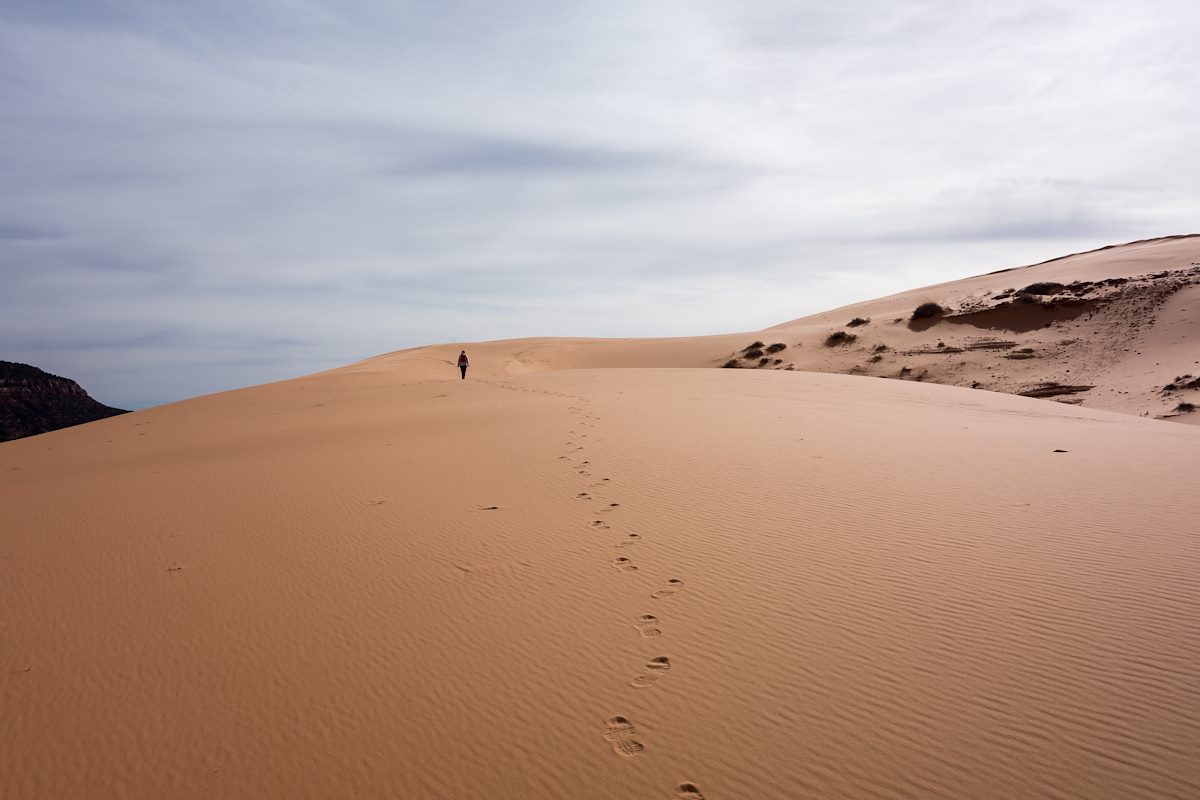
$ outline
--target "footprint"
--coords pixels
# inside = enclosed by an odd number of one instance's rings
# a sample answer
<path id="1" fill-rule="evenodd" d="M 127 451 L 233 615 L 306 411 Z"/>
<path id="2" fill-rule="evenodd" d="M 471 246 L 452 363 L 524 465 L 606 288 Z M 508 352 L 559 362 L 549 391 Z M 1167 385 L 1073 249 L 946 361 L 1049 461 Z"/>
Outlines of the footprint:
<path id="1" fill-rule="evenodd" d="M 500 510 L 500 506 L 490 506 L 486 507 L 480 507 L 480 510 L 485 511 Z"/>
<path id="2" fill-rule="evenodd" d="M 674 800 L 704 800 L 704 796 L 696 785 L 688 782 L 678 784 L 673 794 Z"/>
<path id="3" fill-rule="evenodd" d="M 654 638 L 660 636 L 663 632 L 658 628 L 659 620 L 654 615 L 644 614 L 639 617 L 635 627 L 643 638 Z"/>
<path id="4" fill-rule="evenodd" d="M 625 572 L 632 572 L 638 569 L 629 558 L 623 557 L 618 557 L 611 562 L 611 566 Z"/>
<path id="5" fill-rule="evenodd" d="M 603 529 L 610 529 L 610 527 L 601 520 L 595 520 L 590 523 L 591 527 Z"/>
<path id="6" fill-rule="evenodd" d="M 585 492 L 581 492 L 576 495 L 576 499 L 586 500 L 591 499 L 590 495 Z"/>
<path id="7" fill-rule="evenodd" d="M 604 738 L 612 744 L 614 751 L 620 756 L 631 757 L 643 752 L 645 748 L 642 743 L 633 738 L 636 733 L 636 728 L 628 719 L 622 716 L 615 716 L 608 719 L 605 724 Z"/>
<path id="8" fill-rule="evenodd" d="M 682 581 L 678 579 L 669 579 L 666 585 L 652 593 L 651 597 L 656 599 L 668 597 L 679 591 L 684 585 Z"/>
<path id="9" fill-rule="evenodd" d="M 636 688 L 645 688 L 651 686 L 670 669 L 670 663 L 668 657 L 664 656 L 660 656 L 652 659 L 645 665 L 645 673 L 637 677 L 629 683 Z"/>
<path id="10" fill-rule="evenodd" d="M 614 547 L 625 547 L 634 544 L 641 539 L 641 535 L 635 532 L 631 532 L 621 541 L 615 544 Z"/>

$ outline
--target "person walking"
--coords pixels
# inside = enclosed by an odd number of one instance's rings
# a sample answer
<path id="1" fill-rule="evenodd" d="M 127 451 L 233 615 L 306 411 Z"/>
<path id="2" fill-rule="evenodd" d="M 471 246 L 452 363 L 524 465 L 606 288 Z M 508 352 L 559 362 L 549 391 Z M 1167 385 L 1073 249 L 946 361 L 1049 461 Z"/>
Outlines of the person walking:
<path id="1" fill-rule="evenodd" d="M 457 363 L 457 364 L 461 371 L 461 378 L 465 380 L 466 371 L 469 365 L 468 357 L 464 350 L 460 352 Z"/>

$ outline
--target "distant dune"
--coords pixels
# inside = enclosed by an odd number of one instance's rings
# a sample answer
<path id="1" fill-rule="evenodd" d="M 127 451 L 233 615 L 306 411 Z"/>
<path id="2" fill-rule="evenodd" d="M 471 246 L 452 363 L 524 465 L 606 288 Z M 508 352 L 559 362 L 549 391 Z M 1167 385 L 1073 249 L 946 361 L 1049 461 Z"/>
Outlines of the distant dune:
<path id="1" fill-rule="evenodd" d="M 743 368 L 828 372 L 929 382 L 1055 399 L 1061 402 L 1197 424 L 1200 416 L 1179 408 L 1200 404 L 1200 235 L 1167 237 L 1113 246 L 1032 265 L 918 289 L 787 322 L 762 331 L 720 336 L 667 339 L 539 339 L 470 344 L 480 366 L 490 375 L 513 375 L 536 371 L 573 368 L 737 366 Z M 372 360 L 434 376 L 465 342 L 402 351 Z M 913 321 L 914 310 L 928 302 L 945 308 L 933 317 Z"/>
<path id="2" fill-rule="evenodd" d="M 486 798 L 575 799 L 1038 798 L 1193 800 L 1200 795 L 1200 508 L 1200 430 L 1141 416 L 1193 419 L 1178 407 L 1196 396 L 1197 238 L 1142 242 L 906 293 L 749 333 L 687 339 L 608 340 L 534 339 L 415 348 L 299 379 L 203 397 L 0 445 L 0 747 L 0 796 L 19 798 Z M 451 363 L 463 346 L 473 361 L 465 381 Z M 927 301 L 944 310 L 914 321 L 913 310 Z"/>

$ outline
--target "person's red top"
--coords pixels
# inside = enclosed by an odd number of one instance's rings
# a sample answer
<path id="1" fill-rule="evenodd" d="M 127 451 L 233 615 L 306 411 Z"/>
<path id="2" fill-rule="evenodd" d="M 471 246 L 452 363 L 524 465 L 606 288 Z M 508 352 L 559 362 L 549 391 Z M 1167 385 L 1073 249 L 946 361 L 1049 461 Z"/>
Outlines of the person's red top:
<path id="1" fill-rule="evenodd" d="M 458 358 L 458 366 L 468 365 L 468 359 L 465 352 L 460 354 Z"/>

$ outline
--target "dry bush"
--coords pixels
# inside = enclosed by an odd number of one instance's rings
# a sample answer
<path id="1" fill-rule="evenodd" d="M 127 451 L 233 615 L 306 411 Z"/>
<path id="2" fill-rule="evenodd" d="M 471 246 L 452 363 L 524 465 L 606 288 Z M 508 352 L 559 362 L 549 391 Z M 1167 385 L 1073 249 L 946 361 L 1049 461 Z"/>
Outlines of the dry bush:
<path id="1" fill-rule="evenodd" d="M 857 335 L 838 330 L 828 335 L 824 342 L 824 346 L 831 347 L 850 344 L 857 339 Z"/>
<path id="2" fill-rule="evenodd" d="M 947 310 L 935 302 L 926 302 L 919 305 L 913 312 L 911 318 L 912 320 L 925 319 L 931 318 L 943 314 Z"/>
<path id="3" fill-rule="evenodd" d="M 1037 295 L 1041 296 L 1059 294 L 1067 288 L 1063 284 L 1055 282 L 1039 282 L 1030 285 L 1021 290 L 1024 293 L 1030 295 Z"/>

